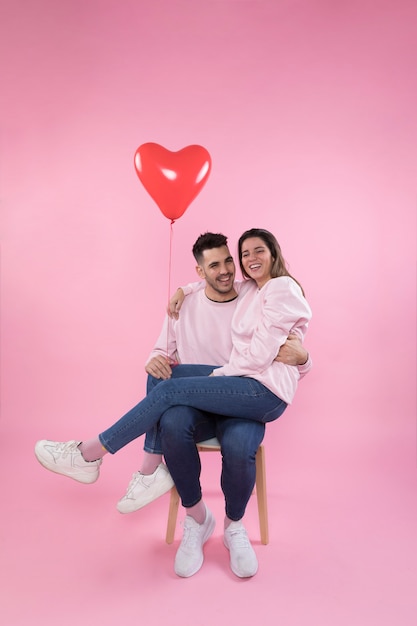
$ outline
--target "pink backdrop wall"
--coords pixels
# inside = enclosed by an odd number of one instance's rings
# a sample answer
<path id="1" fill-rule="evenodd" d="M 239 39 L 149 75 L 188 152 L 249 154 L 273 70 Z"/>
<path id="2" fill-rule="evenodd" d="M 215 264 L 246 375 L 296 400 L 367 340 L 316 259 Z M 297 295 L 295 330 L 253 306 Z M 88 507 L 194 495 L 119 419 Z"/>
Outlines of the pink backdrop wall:
<path id="1" fill-rule="evenodd" d="M 134 149 L 143 142 L 155 141 L 174 151 L 194 142 L 206 146 L 213 158 L 213 172 L 205 189 L 174 227 L 173 285 L 195 277 L 190 248 L 196 236 L 207 229 L 227 232 L 233 247 L 239 233 L 258 224 L 276 232 L 292 270 L 305 286 L 315 314 L 308 340 L 316 365 L 296 403 L 309 411 L 315 430 L 343 432 L 343 441 L 356 421 L 372 433 L 382 428 L 412 434 L 414 412 L 414 278 L 416 141 L 415 7 L 413 2 L 356 2 L 162 2 L 42 2 L 2 4 L 2 296 L 3 420 L 18 419 L 35 424 L 53 414 L 62 423 L 75 414 L 111 416 L 130 405 L 144 381 L 142 366 L 161 323 L 167 290 L 169 224 L 140 185 L 132 165 Z"/>
<path id="2" fill-rule="evenodd" d="M 32 438 L 90 436 L 128 409 L 144 389 L 143 365 L 161 325 L 167 293 L 169 224 L 140 184 L 133 169 L 133 153 L 140 144 L 152 140 L 174 151 L 196 142 L 210 151 L 214 167 L 206 187 L 174 227 L 172 286 L 194 279 L 194 265 L 190 250 L 197 235 L 208 229 L 228 233 L 232 250 L 241 231 L 254 225 L 268 228 L 278 236 L 293 273 L 303 283 L 314 314 L 307 342 L 316 367 L 303 384 L 290 415 L 268 433 L 268 447 L 278 446 L 282 459 L 308 458 L 323 465 L 323 481 L 342 462 L 363 462 L 365 467 L 409 484 L 415 480 L 415 281 L 417 92 L 416 77 L 416 4 L 411 0 L 370 0 L 331 2 L 325 0 L 237 1 L 40 0 L 31 2 L 3 0 L 1 10 L 1 120 L 2 410 L 0 428 L 4 433 L 25 432 Z"/>

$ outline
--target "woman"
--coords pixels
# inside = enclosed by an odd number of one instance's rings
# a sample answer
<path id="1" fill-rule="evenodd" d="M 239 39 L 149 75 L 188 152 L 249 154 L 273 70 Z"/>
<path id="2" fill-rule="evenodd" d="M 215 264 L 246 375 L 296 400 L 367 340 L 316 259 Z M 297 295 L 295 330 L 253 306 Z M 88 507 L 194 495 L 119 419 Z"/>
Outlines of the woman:
<path id="1" fill-rule="evenodd" d="M 73 441 L 66 443 L 41 441 L 36 444 L 35 452 L 38 459 L 47 469 L 87 483 L 94 482 L 98 477 L 102 457 L 108 452 L 113 454 L 133 440 L 143 434 L 160 420 L 162 428 L 169 419 L 172 423 L 173 408 L 188 407 L 224 416 L 266 423 L 277 419 L 293 399 L 299 375 L 297 368 L 274 361 L 275 355 L 290 333 L 295 333 L 303 340 L 311 313 L 300 286 L 289 274 L 278 243 L 272 234 L 262 229 L 251 229 L 241 236 L 238 243 L 239 261 L 245 281 L 232 323 L 233 350 L 229 363 L 221 367 L 178 365 L 189 369 L 186 378 L 177 377 L 161 382 L 137 405 L 117 422 L 94 439 L 84 442 Z M 214 521 L 202 499 L 198 479 L 189 490 L 182 486 L 182 459 L 170 463 L 166 456 L 166 461 L 189 517 L 198 525 L 199 554 L 191 556 L 197 560 L 190 565 L 187 545 L 183 545 L 185 536 L 176 557 L 176 570 L 179 575 L 191 575 L 202 566 L 202 546 L 214 530 Z M 249 554 L 250 565 L 247 571 L 256 571 L 253 555 Z M 197 375 L 191 376 L 194 367 Z"/>

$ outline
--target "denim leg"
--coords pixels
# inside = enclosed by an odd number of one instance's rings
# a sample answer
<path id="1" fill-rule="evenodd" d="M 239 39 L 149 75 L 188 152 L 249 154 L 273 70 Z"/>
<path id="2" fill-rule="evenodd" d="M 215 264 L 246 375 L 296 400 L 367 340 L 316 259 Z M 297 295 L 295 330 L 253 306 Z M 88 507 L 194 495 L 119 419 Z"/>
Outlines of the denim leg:
<path id="1" fill-rule="evenodd" d="M 186 406 L 225 416 L 257 421 L 264 423 L 277 419 L 288 405 L 255 379 L 244 377 L 210 377 L 213 366 L 192 365 L 183 366 L 179 365 L 178 368 L 188 368 L 188 371 L 194 371 L 197 375 L 165 380 L 160 383 L 138 404 L 112 426 L 99 435 L 101 443 L 110 453 L 114 453 L 155 426 L 165 412 L 173 406 Z"/>
<path id="2" fill-rule="evenodd" d="M 163 454 L 161 441 L 159 429 L 159 425 L 156 425 L 146 432 L 144 444 L 143 449 L 146 452 L 153 454 Z"/>
<path id="3" fill-rule="evenodd" d="M 263 439 L 265 431 L 265 424 L 253 421 L 234 418 L 217 418 L 217 436 L 221 444 L 222 462 L 221 486 L 225 497 L 225 511 L 228 518 L 234 521 L 240 520 L 244 515 L 247 504 L 254 488 L 256 477 L 256 452 Z"/>
<path id="4" fill-rule="evenodd" d="M 201 466 L 199 454 L 195 442 L 215 437 L 216 423 L 215 417 L 191 407 L 177 406 L 166 411 L 160 421 L 160 429 L 163 451 L 166 463 L 177 489 L 184 507 L 191 507 L 198 503 L 202 496 L 200 481 Z"/>
<path id="5" fill-rule="evenodd" d="M 143 450 L 147 452 L 154 454 L 162 454 L 162 448 L 161 437 L 159 429 L 159 422 L 145 433 L 145 438 Z M 153 375 L 148 375 L 147 380 L 147 394 L 149 394 L 158 383 L 162 382 L 163 379 L 158 379 L 152 376 Z"/>
<path id="6" fill-rule="evenodd" d="M 159 422 L 145 434 L 144 449 L 146 452 L 156 454 L 163 454 Z M 187 366 L 178 367 L 174 366 L 172 369 L 172 378 L 178 378 L 193 375 L 198 375 L 193 367 L 191 373 Z M 147 395 L 151 392 L 157 384 L 163 382 L 163 379 L 153 377 L 152 375 L 148 375 L 147 382 Z M 215 436 L 214 434 L 204 438 L 207 439 Z"/>

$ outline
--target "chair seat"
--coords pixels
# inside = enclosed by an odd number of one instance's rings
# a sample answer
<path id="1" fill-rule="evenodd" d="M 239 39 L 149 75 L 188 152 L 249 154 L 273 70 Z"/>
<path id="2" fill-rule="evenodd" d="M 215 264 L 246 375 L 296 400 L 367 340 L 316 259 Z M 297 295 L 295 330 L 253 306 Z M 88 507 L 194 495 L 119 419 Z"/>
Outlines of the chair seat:
<path id="1" fill-rule="evenodd" d="M 221 446 L 219 441 L 216 436 L 207 440 L 198 443 L 197 446 L 199 448 L 206 448 L 221 449 Z"/>
<path id="2" fill-rule="evenodd" d="M 261 443 L 256 454 L 256 491 L 261 542 L 265 546 L 269 541 L 268 514 L 267 509 L 266 479 L 265 458 L 265 449 Z M 166 543 L 171 544 L 174 540 L 180 498 L 175 485 L 171 490 L 166 536 Z M 216 437 L 197 443 L 198 450 L 202 452 L 217 451 L 221 450 L 220 443 Z"/>

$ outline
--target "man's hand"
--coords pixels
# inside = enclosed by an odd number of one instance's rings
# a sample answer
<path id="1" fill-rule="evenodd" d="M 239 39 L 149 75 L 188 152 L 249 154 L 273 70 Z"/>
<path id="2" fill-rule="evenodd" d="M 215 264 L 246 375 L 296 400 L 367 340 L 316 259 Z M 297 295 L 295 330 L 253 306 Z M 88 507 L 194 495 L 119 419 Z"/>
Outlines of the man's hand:
<path id="1" fill-rule="evenodd" d="M 168 316 L 172 318 L 177 320 L 179 317 L 179 312 L 183 302 L 185 298 L 184 292 L 182 288 L 178 288 L 174 295 L 171 298 L 168 304 L 167 308 L 167 312 Z"/>
<path id="2" fill-rule="evenodd" d="M 307 350 L 305 350 L 301 342 L 295 334 L 290 334 L 288 337 L 286 342 L 281 347 L 277 356 L 274 360 L 292 366 L 304 365 L 307 361 L 309 356 Z"/>
<path id="3" fill-rule="evenodd" d="M 161 355 L 157 355 L 150 360 L 145 366 L 145 371 L 149 374 L 156 378 L 165 380 L 171 378 L 172 370 L 168 359 Z"/>

